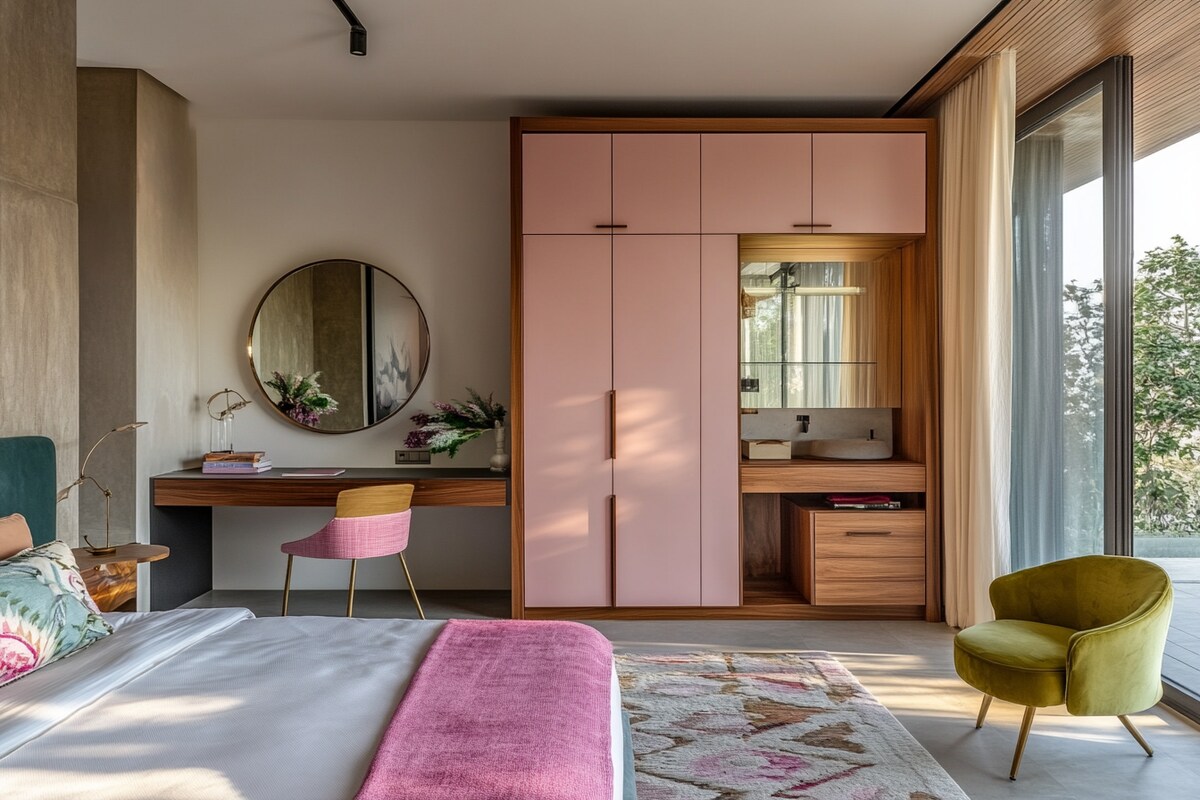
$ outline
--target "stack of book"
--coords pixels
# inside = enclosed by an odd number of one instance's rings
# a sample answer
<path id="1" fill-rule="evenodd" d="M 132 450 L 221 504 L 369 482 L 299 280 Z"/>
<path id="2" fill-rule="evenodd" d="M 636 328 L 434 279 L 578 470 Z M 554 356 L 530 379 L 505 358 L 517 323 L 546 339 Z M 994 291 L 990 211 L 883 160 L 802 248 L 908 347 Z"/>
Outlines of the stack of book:
<path id="1" fill-rule="evenodd" d="M 271 470 L 271 462 L 264 451 L 235 451 L 233 452 L 212 452 L 205 454 L 201 472 L 208 474 L 255 474 Z"/>
<path id="2" fill-rule="evenodd" d="M 826 501 L 831 508 L 846 509 L 871 510 L 884 510 L 901 509 L 900 501 L 892 499 L 890 495 L 874 494 L 835 494 L 826 496 Z"/>

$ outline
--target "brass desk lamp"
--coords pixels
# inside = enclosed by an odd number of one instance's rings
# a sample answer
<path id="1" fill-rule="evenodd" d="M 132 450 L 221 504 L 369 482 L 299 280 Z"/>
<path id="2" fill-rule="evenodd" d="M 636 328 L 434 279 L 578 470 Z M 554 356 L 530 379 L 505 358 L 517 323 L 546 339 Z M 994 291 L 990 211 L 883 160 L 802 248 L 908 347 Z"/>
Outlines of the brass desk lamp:
<path id="1" fill-rule="evenodd" d="M 126 424 L 112 429 L 98 440 L 88 452 L 83 461 L 78 478 L 72 483 L 58 492 L 56 501 L 61 502 L 66 499 L 75 487 L 90 481 L 105 497 L 105 528 L 106 538 L 103 546 L 93 545 L 84 534 L 84 538 L 89 553 L 97 556 L 110 555 L 116 552 L 116 546 L 111 545 L 110 538 L 110 510 L 112 493 L 109 489 L 102 485 L 92 476 L 87 474 L 87 465 L 92 455 L 104 440 L 113 434 L 129 431 L 145 426 L 148 422 L 140 421 Z"/>

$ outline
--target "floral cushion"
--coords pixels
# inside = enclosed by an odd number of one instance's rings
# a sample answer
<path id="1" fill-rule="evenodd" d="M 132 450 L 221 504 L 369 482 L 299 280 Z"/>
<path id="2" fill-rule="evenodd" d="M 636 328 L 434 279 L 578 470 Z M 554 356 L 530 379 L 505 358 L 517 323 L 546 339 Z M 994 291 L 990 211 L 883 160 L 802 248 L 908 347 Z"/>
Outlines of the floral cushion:
<path id="1" fill-rule="evenodd" d="M 100 615 L 87 590 L 68 544 L 56 541 L 29 549 L 0 562 L 0 686 L 44 665 L 68 655 L 110 634 L 113 629 Z"/>

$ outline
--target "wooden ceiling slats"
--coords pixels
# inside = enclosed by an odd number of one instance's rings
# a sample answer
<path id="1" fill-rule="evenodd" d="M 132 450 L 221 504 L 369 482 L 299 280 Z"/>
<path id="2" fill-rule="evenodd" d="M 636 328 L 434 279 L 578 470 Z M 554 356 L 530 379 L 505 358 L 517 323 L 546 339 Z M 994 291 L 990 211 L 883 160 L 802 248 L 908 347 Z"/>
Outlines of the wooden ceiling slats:
<path id="1" fill-rule="evenodd" d="M 1017 50 L 1017 110 L 1027 110 L 1078 74 L 1115 55 L 1131 55 L 1134 60 L 1134 123 L 1135 155 L 1139 158 L 1200 131 L 1200 6 L 1196 0 L 1012 0 L 895 110 L 895 116 L 918 116 L 929 113 L 931 104 L 993 53 L 1009 48 Z"/>

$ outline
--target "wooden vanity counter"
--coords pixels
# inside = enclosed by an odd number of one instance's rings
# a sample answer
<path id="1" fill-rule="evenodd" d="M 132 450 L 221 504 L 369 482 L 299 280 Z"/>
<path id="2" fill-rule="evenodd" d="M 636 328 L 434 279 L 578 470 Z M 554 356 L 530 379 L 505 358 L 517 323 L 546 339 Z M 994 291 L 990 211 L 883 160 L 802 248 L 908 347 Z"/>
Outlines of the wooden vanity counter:
<path id="1" fill-rule="evenodd" d="M 787 460 L 742 460 L 740 465 L 741 489 L 743 494 L 862 492 L 926 492 L 926 466 L 918 462 L 892 459 L 884 460 L 838 460 L 803 458 L 794 458 Z"/>

